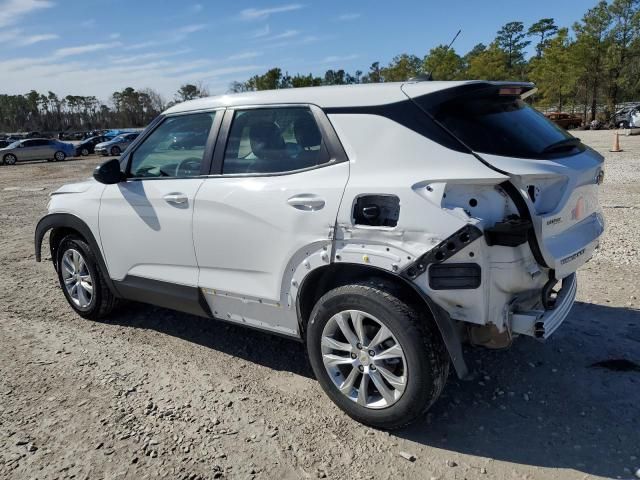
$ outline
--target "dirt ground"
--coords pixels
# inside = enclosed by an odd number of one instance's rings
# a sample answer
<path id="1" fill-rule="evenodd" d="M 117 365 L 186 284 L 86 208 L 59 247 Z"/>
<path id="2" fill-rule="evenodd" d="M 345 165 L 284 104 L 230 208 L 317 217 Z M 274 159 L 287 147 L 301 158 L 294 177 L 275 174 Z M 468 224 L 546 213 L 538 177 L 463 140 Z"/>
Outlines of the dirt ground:
<path id="1" fill-rule="evenodd" d="M 323 393 L 311 374 L 302 344 L 238 327 L 134 303 L 106 323 L 85 321 L 73 314 L 60 292 L 51 262 L 34 263 L 33 228 L 46 209 L 48 193 L 64 183 L 87 178 L 102 159 L 91 157 L 60 163 L 29 163 L 0 169 L 0 477 L 13 479 L 44 478 L 164 478 L 296 479 L 301 478 L 376 479 L 414 478 L 427 479 L 539 479 L 632 478 L 640 465 L 640 371 L 592 367 L 595 362 L 622 358 L 640 365 L 640 252 L 640 137 L 620 137 L 624 153 L 609 153 L 612 132 L 586 132 L 577 135 L 606 156 L 606 176 L 601 199 L 609 226 L 595 258 L 580 271 L 578 300 L 564 326 L 545 344 L 523 337 L 508 351 L 467 350 L 468 363 L 478 375 L 474 381 L 462 382 L 451 376 L 443 395 L 423 421 L 404 431 L 385 433 L 359 425 L 340 412 Z M 398 455 L 401 451 L 415 456 L 413 463 Z"/>

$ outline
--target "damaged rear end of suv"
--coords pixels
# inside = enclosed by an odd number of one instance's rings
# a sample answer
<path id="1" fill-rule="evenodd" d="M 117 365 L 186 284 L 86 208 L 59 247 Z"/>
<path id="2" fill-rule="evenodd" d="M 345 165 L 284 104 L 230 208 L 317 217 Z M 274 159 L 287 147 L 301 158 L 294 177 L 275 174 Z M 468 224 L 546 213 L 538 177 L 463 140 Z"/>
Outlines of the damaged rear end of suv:
<path id="1" fill-rule="evenodd" d="M 469 251 L 428 268 L 427 276 L 431 295 L 453 314 L 470 323 L 469 338 L 472 343 L 493 347 L 507 347 L 515 335 L 527 335 L 542 339 L 549 337 L 567 316 L 576 295 L 576 270 L 590 259 L 604 230 L 604 222 L 598 199 L 598 188 L 604 177 L 602 156 L 547 119 L 522 99 L 535 91 L 533 84 L 473 83 L 428 95 L 420 96 L 420 84 L 404 85 L 404 91 L 430 118 L 464 145 L 478 161 L 505 177 L 496 183 L 484 185 L 450 182 L 438 185 L 441 207 L 466 217 L 470 223 L 483 231 L 484 241 L 475 244 L 476 270 L 483 280 L 482 294 L 466 296 L 464 291 L 457 291 L 451 296 L 433 291 L 434 285 L 449 285 L 462 290 L 462 280 L 455 280 L 457 270 L 449 270 L 446 265 L 464 259 L 469 262 Z"/>

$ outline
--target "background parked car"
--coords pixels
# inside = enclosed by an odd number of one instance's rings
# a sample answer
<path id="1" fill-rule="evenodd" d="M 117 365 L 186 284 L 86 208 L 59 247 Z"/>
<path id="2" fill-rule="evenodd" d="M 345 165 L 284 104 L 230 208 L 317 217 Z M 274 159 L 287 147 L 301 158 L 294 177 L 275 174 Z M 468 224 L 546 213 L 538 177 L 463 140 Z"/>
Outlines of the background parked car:
<path id="1" fill-rule="evenodd" d="M 62 161 L 69 157 L 75 156 L 75 147 L 71 144 L 49 139 L 27 139 L 15 142 L 4 148 L 0 148 L 0 162 L 7 165 L 13 165 L 18 161 L 35 160 Z"/>
<path id="2" fill-rule="evenodd" d="M 109 141 L 109 139 L 102 135 L 94 136 L 80 142 L 76 147 L 76 156 L 86 156 L 95 152 L 95 146 L 100 143 L 103 143 Z"/>
<path id="3" fill-rule="evenodd" d="M 95 153 L 105 155 L 119 156 L 140 133 L 128 133 L 126 134 L 119 135 L 112 139 L 106 142 L 100 143 L 95 146 Z"/>
<path id="4" fill-rule="evenodd" d="M 14 142 L 12 142 L 8 140 L 0 140 L 0 148 L 4 148 L 10 145 L 10 144 Z"/>
<path id="5" fill-rule="evenodd" d="M 612 128 L 625 128 L 640 127 L 640 103 L 626 105 L 617 111 L 613 115 L 610 123 Z"/>
<path id="6" fill-rule="evenodd" d="M 546 117 L 558 125 L 566 129 L 570 129 L 579 127 L 582 123 L 582 119 L 580 116 L 563 112 L 553 112 L 551 113 L 545 113 Z"/>

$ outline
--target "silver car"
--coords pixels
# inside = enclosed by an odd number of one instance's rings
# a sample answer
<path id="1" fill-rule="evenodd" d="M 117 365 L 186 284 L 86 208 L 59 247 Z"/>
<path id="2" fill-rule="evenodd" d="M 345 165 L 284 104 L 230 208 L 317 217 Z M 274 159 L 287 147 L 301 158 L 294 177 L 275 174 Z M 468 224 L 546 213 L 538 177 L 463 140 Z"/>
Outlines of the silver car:
<path id="1" fill-rule="evenodd" d="M 140 133 L 125 133 L 115 137 L 109 141 L 97 144 L 94 150 L 96 154 L 118 156 L 135 140 Z"/>
<path id="2" fill-rule="evenodd" d="M 19 161 L 35 160 L 62 161 L 69 157 L 74 156 L 75 150 L 74 145 L 53 139 L 39 139 L 28 139 L 16 141 L 4 148 L 0 148 L 0 164 L 13 165 Z"/>

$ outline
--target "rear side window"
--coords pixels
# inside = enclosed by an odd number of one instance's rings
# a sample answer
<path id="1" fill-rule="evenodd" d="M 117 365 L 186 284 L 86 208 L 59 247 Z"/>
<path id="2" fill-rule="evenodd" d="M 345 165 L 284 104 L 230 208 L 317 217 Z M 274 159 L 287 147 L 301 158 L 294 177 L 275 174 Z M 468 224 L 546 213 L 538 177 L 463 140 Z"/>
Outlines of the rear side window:
<path id="1" fill-rule="evenodd" d="M 237 110 L 234 114 L 223 163 L 223 174 L 250 173 L 254 174 L 273 173 L 282 173 L 312 167 L 326 163 L 330 160 L 321 133 L 310 109 L 305 107 L 279 107 L 242 110 Z"/>
<path id="2" fill-rule="evenodd" d="M 505 156 L 528 158 L 545 158 L 561 154 L 565 155 L 578 152 L 581 145 L 579 140 L 574 137 L 548 119 L 542 114 L 528 105 L 518 97 L 499 95 L 495 89 L 490 92 L 460 97 L 430 108 L 430 113 L 442 124 L 471 149 L 477 152 Z"/>

